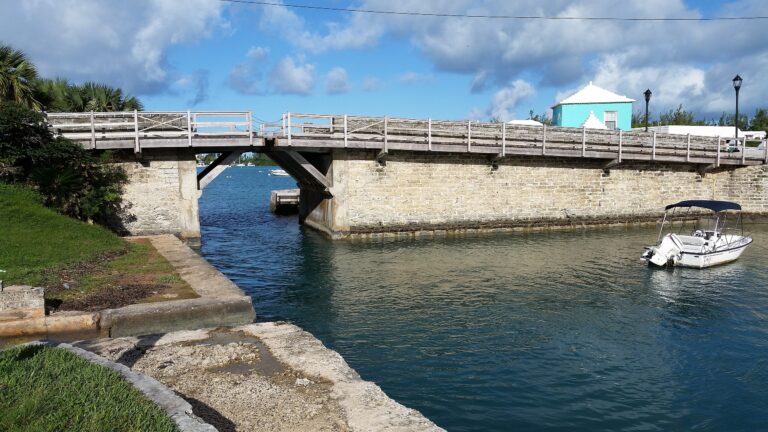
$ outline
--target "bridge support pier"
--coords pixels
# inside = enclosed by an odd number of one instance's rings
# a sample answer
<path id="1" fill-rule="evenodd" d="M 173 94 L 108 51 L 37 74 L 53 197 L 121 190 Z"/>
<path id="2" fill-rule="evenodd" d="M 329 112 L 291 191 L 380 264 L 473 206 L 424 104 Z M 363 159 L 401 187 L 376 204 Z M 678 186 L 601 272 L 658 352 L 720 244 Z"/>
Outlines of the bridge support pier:
<path id="1" fill-rule="evenodd" d="M 139 155 L 129 152 L 118 153 L 118 165 L 125 169 L 129 180 L 124 190 L 123 199 L 128 211 L 120 229 L 130 235 L 172 234 L 193 242 L 200 239 L 200 229 L 198 199 L 200 195 L 197 182 L 196 163 L 194 150 L 190 148 L 178 148 L 176 149 L 146 149 Z"/>

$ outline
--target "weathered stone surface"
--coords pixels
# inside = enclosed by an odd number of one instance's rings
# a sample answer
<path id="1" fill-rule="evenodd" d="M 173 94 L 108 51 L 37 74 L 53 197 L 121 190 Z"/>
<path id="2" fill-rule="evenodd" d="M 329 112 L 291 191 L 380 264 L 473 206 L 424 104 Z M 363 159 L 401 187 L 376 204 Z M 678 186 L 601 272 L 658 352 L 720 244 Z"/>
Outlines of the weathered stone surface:
<path id="1" fill-rule="evenodd" d="M 337 150 L 328 177 L 332 179 L 332 199 L 324 201 L 308 216 L 306 222 L 334 237 L 371 233 L 557 226 L 652 221 L 660 216 L 665 205 L 683 199 L 720 199 L 740 202 L 747 213 L 768 215 L 768 168 L 764 166 L 717 170 L 701 175 L 694 165 L 633 162 L 616 166 L 606 172 L 603 168 L 605 160 L 526 157 L 509 157 L 497 161 L 498 169 L 493 169 L 489 160 L 483 156 L 429 153 L 395 152 L 389 155 L 385 166 L 376 163 L 375 152 Z"/>
<path id="2" fill-rule="evenodd" d="M 124 200 L 128 207 L 129 218 L 123 222 L 125 228 L 131 235 L 176 234 L 183 238 L 200 238 L 198 202 L 200 192 L 197 188 L 197 177 L 194 150 L 182 149 L 150 149 L 138 156 L 131 153 L 121 153 L 123 160 L 117 164 L 127 171 L 129 181 L 124 190 Z"/>
<path id="3" fill-rule="evenodd" d="M 9 286 L 0 290 L 0 321 L 5 321 L 30 318 L 38 318 L 45 316 L 44 299 L 44 289 L 39 287 L 23 286 Z"/>

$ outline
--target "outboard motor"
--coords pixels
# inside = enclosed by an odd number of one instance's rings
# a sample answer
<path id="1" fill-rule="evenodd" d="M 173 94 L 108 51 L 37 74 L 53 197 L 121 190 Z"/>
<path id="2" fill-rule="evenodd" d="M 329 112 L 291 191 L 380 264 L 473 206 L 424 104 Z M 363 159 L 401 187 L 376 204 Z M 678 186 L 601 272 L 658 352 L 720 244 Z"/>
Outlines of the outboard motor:
<path id="1" fill-rule="evenodd" d="M 677 263 L 681 257 L 681 253 L 683 249 L 683 244 L 676 234 L 669 234 L 664 237 L 659 245 L 650 248 L 643 254 L 642 258 L 646 259 L 648 262 L 660 267 L 663 267 L 667 265 L 673 265 Z"/>

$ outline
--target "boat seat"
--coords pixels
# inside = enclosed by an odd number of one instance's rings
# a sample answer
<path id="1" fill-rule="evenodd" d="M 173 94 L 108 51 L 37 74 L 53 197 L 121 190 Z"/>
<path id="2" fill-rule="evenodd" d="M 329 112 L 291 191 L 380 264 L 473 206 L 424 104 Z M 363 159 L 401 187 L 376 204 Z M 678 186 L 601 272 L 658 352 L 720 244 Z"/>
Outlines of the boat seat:
<path id="1" fill-rule="evenodd" d="M 699 246 L 699 247 L 704 245 L 706 240 L 702 237 L 682 235 L 678 235 L 678 237 L 683 244 L 689 246 Z"/>

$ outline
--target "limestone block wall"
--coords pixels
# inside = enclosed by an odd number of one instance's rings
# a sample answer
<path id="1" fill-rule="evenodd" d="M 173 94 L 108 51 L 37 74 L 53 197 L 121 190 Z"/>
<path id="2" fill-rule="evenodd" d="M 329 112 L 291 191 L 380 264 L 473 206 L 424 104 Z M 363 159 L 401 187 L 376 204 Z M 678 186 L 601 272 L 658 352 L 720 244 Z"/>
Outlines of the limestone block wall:
<path id="1" fill-rule="evenodd" d="M 191 149 L 145 149 L 140 156 L 129 153 L 122 155 L 123 161 L 119 162 L 128 174 L 129 182 L 125 188 L 124 199 L 128 206 L 129 217 L 123 221 L 126 230 L 132 235 L 142 235 L 168 233 L 178 235 L 184 238 L 200 238 L 198 200 L 200 193 L 197 188 L 195 156 Z"/>
<path id="2" fill-rule="evenodd" d="M 334 197 L 317 207 L 308 219 L 309 223 L 336 237 L 377 232 L 527 227 L 643 221 L 658 218 L 666 204 L 686 199 L 718 199 L 739 201 L 747 212 L 768 215 L 768 170 L 763 166 L 708 173 L 702 176 L 690 165 L 635 163 L 615 167 L 607 173 L 602 170 L 602 161 L 527 157 L 509 157 L 498 162 L 498 169 L 492 171 L 490 161 L 484 156 L 399 152 L 389 155 L 385 167 L 377 165 L 374 152 L 340 150 L 335 153 L 329 176 L 332 180 Z"/>

